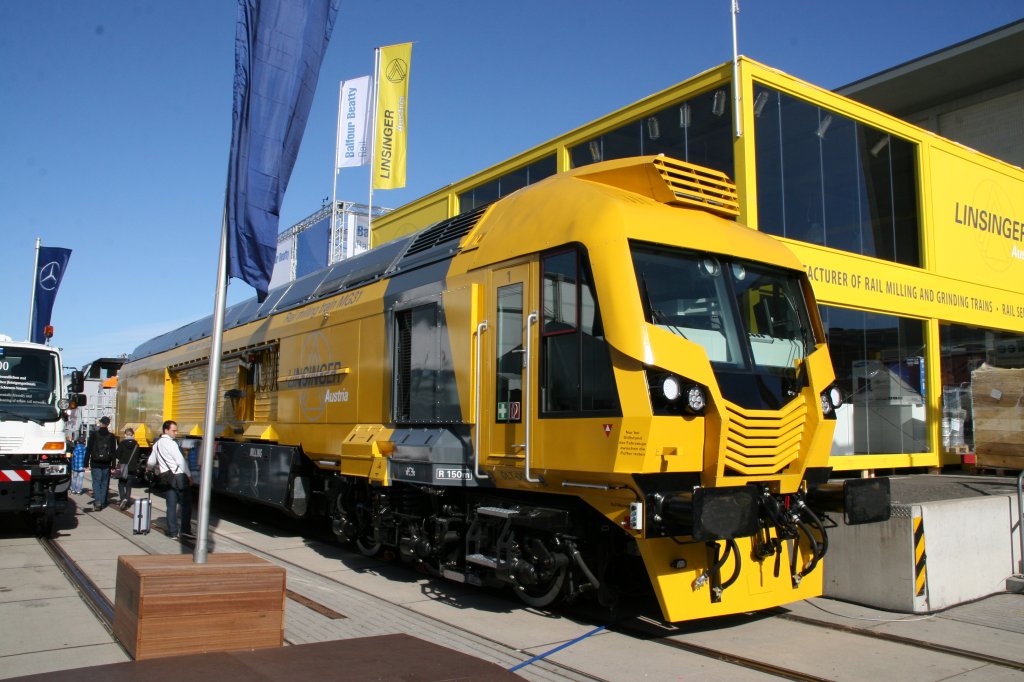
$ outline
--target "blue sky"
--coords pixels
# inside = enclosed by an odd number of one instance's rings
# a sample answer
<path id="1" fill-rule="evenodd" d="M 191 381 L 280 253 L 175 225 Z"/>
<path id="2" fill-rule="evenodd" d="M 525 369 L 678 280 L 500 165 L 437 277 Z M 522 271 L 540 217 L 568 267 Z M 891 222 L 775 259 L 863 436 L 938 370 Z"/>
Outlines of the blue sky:
<path id="1" fill-rule="evenodd" d="M 236 3 L 230 0 L 0 0 L 0 227 L 5 265 L 0 271 L 5 303 L 0 309 L 0 331 L 18 339 L 26 337 L 35 242 L 74 249 L 54 310 L 55 344 L 65 349 L 66 364 L 79 366 L 99 357 L 130 353 L 141 341 L 211 313 L 229 147 Z M 282 208 L 282 229 L 315 211 L 331 193 L 338 81 L 372 73 L 374 46 L 414 41 L 410 83 L 408 181 L 406 189 L 375 192 L 374 205 L 396 207 L 732 58 L 730 0 L 519 0 L 512 2 L 453 0 L 343 0 L 300 152 Z M 739 20 L 740 53 L 818 85 L 831 89 L 1023 18 L 1021 0 L 907 2 L 866 0 L 857 3 L 741 0 Z M 367 169 L 345 169 L 339 176 L 338 199 L 366 202 Z M 246 284 L 233 279 L 228 303 L 254 295 Z"/>

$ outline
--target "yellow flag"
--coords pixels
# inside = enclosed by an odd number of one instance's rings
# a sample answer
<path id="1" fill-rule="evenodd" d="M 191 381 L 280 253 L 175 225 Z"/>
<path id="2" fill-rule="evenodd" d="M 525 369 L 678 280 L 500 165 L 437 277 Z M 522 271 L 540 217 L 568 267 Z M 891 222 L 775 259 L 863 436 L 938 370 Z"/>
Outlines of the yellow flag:
<path id="1" fill-rule="evenodd" d="M 377 95 L 377 113 L 375 125 L 375 150 L 372 171 L 372 188 L 377 189 L 392 189 L 405 187 L 406 171 L 408 111 L 408 88 L 412 42 L 379 48 Z"/>

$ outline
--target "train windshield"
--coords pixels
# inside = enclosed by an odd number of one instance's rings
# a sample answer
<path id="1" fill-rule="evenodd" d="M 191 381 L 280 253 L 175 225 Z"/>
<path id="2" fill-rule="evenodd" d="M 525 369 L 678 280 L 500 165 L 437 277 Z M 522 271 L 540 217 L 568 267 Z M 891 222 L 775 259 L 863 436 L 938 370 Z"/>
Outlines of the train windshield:
<path id="1" fill-rule="evenodd" d="M 11 420 L 52 421 L 58 417 L 58 385 L 56 354 L 47 351 L 7 346 L 0 346 L 0 420 Z"/>
<path id="2" fill-rule="evenodd" d="M 786 374 L 793 370 L 816 346 L 799 278 L 795 273 L 743 260 L 734 260 L 712 255 L 634 244 L 632 254 L 635 271 L 648 322 L 700 345 L 714 365 L 720 369 L 757 370 Z"/>

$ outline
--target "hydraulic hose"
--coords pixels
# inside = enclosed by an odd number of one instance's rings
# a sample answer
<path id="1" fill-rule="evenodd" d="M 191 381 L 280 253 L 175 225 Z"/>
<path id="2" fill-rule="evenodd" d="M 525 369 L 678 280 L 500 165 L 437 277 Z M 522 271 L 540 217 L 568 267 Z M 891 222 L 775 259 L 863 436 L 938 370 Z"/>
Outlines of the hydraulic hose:
<path id="1" fill-rule="evenodd" d="M 811 572 L 817 565 L 821 557 L 819 546 L 808 526 L 802 521 L 798 519 L 796 522 L 798 529 L 803 532 L 809 541 L 812 556 L 808 565 L 798 574 L 801 579 Z"/>
<path id="2" fill-rule="evenodd" d="M 573 542 L 569 544 L 571 554 L 576 564 L 588 579 L 594 590 L 600 590 L 600 583 L 589 568 L 584 561 L 582 556 Z"/>
<path id="3" fill-rule="evenodd" d="M 735 540 L 731 538 L 727 540 L 728 546 L 731 551 L 735 556 L 735 566 L 733 574 L 728 580 L 721 584 L 720 589 L 723 591 L 735 583 L 741 572 L 741 557 L 738 546 Z"/>
<path id="4" fill-rule="evenodd" d="M 812 526 L 816 527 L 821 536 L 820 547 L 821 545 L 820 555 L 823 559 L 827 553 L 829 546 L 829 541 L 827 532 L 822 522 L 815 512 L 809 507 L 805 505 L 801 507 L 801 513 L 806 513 L 810 518 Z"/>
<path id="5" fill-rule="evenodd" d="M 707 570 L 707 574 L 711 575 L 718 572 L 724 565 L 728 558 L 732 548 L 729 543 L 729 541 L 726 541 L 725 550 L 720 558 L 711 566 Z M 713 544 L 717 548 L 717 540 Z"/>

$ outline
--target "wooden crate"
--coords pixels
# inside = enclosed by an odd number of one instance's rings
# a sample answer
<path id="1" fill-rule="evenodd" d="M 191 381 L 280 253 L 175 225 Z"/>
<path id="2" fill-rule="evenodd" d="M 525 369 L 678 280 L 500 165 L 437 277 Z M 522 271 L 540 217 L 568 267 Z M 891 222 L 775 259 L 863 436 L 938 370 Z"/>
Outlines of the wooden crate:
<path id="1" fill-rule="evenodd" d="M 1004 369 L 983 365 L 972 372 L 972 394 L 975 446 L 978 467 L 1009 469 L 1024 469 L 1024 369 Z"/>
<path id="2" fill-rule="evenodd" d="M 120 556 L 118 560 L 113 630 L 115 636 L 136 660 L 189 653 L 241 650 L 282 646 L 283 641 L 286 570 L 252 554 L 208 554 L 207 564 L 195 564 L 191 555 L 158 555 Z"/>

